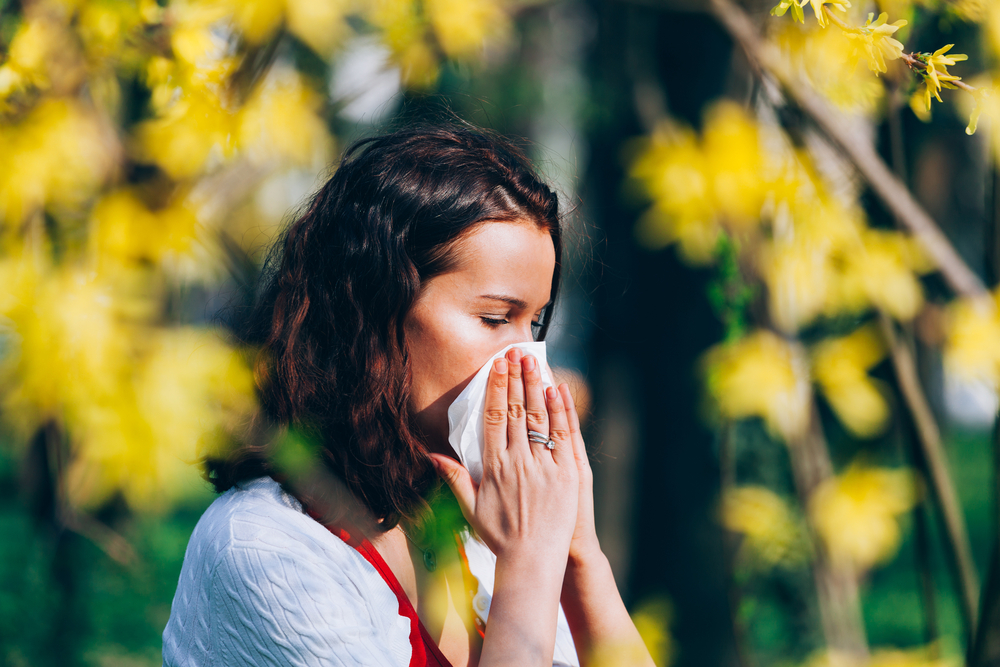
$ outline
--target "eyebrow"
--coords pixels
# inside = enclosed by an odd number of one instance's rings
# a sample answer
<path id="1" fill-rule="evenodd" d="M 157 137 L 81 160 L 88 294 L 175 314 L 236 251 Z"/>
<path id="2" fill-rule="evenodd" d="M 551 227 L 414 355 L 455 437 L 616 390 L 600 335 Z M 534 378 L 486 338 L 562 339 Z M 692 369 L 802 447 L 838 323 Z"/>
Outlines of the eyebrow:
<path id="1" fill-rule="evenodd" d="M 477 298 L 503 302 L 514 306 L 523 310 L 527 309 L 529 305 L 525 301 L 512 296 L 493 294 L 487 294 L 485 295 L 481 295 Z M 544 305 L 543 309 L 551 305 L 551 301 Z"/>

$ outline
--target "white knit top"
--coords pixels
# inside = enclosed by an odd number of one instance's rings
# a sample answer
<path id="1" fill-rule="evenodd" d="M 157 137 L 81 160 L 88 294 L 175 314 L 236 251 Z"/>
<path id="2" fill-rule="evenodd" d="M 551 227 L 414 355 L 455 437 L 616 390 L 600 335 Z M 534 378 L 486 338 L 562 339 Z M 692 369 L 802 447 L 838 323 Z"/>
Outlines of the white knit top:
<path id="1" fill-rule="evenodd" d="M 396 596 L 370 563 L 354 549 L 303 512 L 301 504 L 267 476 L 232 488 L 215 500 L 200 519 L 190 539 L 163 640 L 163 664 L 170 667 L 196 667 L 248 665 L 407 667 L 411 656 L 409 619 L 400 614 Z M 470 538 L 465 544 L 471 571 L 480 583 L 473 607 L 484 619 L 489 609 L 495 559 L 480 541 Z M 579 666 L 566 620 L 560 608 L 554 665 Z"/>

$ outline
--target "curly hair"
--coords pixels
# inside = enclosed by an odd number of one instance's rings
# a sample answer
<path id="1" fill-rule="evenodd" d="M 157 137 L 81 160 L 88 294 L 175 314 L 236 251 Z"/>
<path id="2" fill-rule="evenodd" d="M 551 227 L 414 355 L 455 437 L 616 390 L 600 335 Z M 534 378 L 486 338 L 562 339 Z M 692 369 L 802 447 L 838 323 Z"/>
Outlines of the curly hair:
<path id="1" fill-rule="evenodd" d="M 557 262 L 552 281 L 552 301 L 558 291 L 562 242 L 557 196 L 536 174 L 522 151 L 510 141 L 466 125 L 417 125 L 357 142 L 347 150 L 339 167 L 313 197 L 303 213 L 288 226 L 270 251 L 242 338 L 259 346 L 255 369 L 261 411 L 271 422 L 306 429 L 318 442 L 323 462 L 388 531 L 402 518 L 414 519 L 437 478 L 409 411 L 410 382 L 403 324 L 425 281 L 454 267 L 458 242 L 484 221 L 530 222 L 551 235 Z M 244 443 L 228 456 L 207 461 L 208 476 L 219 493 L 249 478 L 278 472 L 260 448 Z M 551 306 L 543 313 L 538 338 L 543 338 L 551 320 Z"/>

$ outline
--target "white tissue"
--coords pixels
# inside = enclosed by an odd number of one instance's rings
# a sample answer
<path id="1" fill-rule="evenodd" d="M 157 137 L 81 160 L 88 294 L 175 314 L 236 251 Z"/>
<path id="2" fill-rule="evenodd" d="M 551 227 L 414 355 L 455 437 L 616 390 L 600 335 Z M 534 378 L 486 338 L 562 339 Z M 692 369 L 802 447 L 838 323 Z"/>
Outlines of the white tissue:
<path id="1" fill-rule="evenodd" d="M 448 410 L 449 434 L 449 441 L 460 461 L 468 470 L 473 480 L 478 484 L 482 477 L 482 462 L 485 398 L 489 373 L 494 361 L 504 355 L 512 348 L 517 347 L 525 354 L 534 356 L 538 362 L 544 388 L 554 386 L 546 358 L 545 341 L 512 344 L 495 353 L 476 374 L 451 405 Z"/>

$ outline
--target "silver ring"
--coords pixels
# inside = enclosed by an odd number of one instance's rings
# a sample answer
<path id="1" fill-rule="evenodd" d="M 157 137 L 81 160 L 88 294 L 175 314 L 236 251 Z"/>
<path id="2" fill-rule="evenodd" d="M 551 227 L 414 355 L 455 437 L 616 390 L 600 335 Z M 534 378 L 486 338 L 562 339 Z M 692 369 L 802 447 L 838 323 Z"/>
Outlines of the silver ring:
<path id="1" fill-rule="evenodd" d="M 542 444 L 550 451 L 555 448 L 555 442 L 551 439 L 537 431 L 529 430 L 527 432 L 529 441 L 538 444 Z"/>

